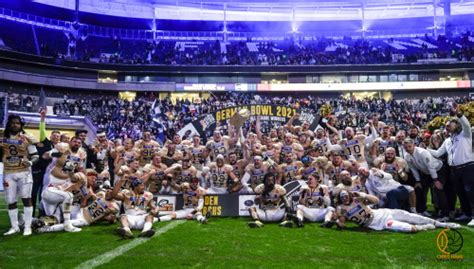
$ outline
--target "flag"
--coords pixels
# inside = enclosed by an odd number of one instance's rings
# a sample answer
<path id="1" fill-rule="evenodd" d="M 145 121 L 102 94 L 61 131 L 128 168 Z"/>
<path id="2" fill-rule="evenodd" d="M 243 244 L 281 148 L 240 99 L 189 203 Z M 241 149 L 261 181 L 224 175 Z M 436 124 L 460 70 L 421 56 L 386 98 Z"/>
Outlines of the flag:
<path id="1" fill-rule="evenodd" d="M 40 110 L 42 108 L 46 109 L 46 97 L 43 87 L 41 87 L 41 88 L 38 101 L 37 105 Z"/>

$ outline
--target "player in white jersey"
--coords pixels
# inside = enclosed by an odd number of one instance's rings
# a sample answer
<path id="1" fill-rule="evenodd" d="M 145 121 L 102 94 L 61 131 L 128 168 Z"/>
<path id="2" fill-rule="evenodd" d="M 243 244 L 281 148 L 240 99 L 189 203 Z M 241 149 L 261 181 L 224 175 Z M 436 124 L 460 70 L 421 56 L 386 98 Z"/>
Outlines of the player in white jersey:
<path id="1" fill-rule="evenodd" d="M 282 221 L 279 226 L 292 227 L 292 223 L 286 219 L 286 213 L 289 212 L 289 204 L 285 196 L 286 192 L 285 188 L 278 184 L 275 184 L 276 180 L 276 176 L 272 173 L 268 173 L 264 175 L 263 184 L 258 185 L 255 189 L 255 195 L 256 193 L 255 202 L 256 206 L 249 207 L 249 212 L 254 221 L 247 223 L 252 228 L 259 228 L 264 226 L 262 222 L 271 222 Z M 284 205 L 284 207 L 280 206 Z"/>
<path id="2" fill-rule="evenodd" d="M 121 226 L 118 230 L 119 235 L 126 239 L 133 238 L 133 235 L 130 229 L 141 229 L 142 231 L 140 235 L 142 237 L 149 237 L 153 236 L 155 232 L 152 228 L 153 221 L 158 212 L 158 208 L 156 206 L 151 193 L 145 190 L 145 186 L 142 180 L 135 177 L 131 178 L 122 177 L 120 181 L 114 186 L 113 192 L 113 196 L 116 200 L 121 201 L 124 209 L 124 214 L 121 215 L 120 220 Z M 122 186 L 127 180 L 131 181 L 130 190 L 128 189 L 120 190 Z"/>
<path id="3" fill-rule="evenodd" d="M 62 215 L 64 219 L 64 230 L 68 232 L 78 232 L 82 230 L 72 225 L 71 220 L 71 205 L 74 197 L 73 192 L 78 191 L 83 187 L 87 187 L 87 179 L 86 175 L 80 172 L 76 173 L 69 172 L 70 179 L 66 180 L 61 184 L 48 186 L 42 193 L 42 203 L 44 211 L 47 216 L 55 216 L 59 220 L 61 216 L 59 209 L 63 210 L 62 211 Z"/>
<path id="4" fill-rule="evenodd" d="M 91 203 L 82 207 L 78 215 L 73 219 L 69 222 L 75 227 L 79 227 L 88 226 L 101 220 L 107 220 L 110 224 L 115 223 L 116 219 L 116 215 L 120 209 L 117 203 L 113 199 L 112 194 L 112 190 L 105 191 L 99 191 L 96 195 L 92 192 L 88 193 L 86 197 L 94 199 Z M 39 233 L 44 233 L 62 231 L 66 229 L 65 223 L 52 225 L 51 226 L 47 225 L 40 219 L 38 218 L 35 231 Z"/>
<path id="5" fill-rule="evenodd" d="M 336 210 L 337 216 L 337 224 L 339 228 L 345 228 L 345 220 L 349 220 L 363 227 L 366 227 L 373 230 L 387 230 L 401 232 L 413 232 L 425 230 L 434 229 L 437 227 L 450 228 L 460 228 L 460 225 L 456 223 L 444 223 L 423 216 L 398 209 L 371 209 L 368 205 L 380 203 L 377 197 L 360 192 L 353 192 L 342 190 L 338 196 L 338 206 Z"/>
<path id="6" fill-rule="evenodd" d="M 5 196 L 8 207 L 8 214 L 10 219 L 11 227 L 4 235 L 11 235 L 19 232 L 17 200 L 19 195 L 24 205 L 24 217 L 25 223 L 23 235 L 31 235 L 31 226 L 33 211 L 31 196 L 33 181 L 31 170 L 31 166 L 39 160 L 39 158 L 35 144 L 38 142 L 32 136 L 24 132 L 23 128 L 24 124 L 21 118 L 16 115 L 10 115 L 7 122 L 4 136 L 0 142 L 0 160 L 3 164 L 4 169 L 3 173 L 4 179 Z"/>
<path id="7" fill-rule="evenodd" d="M 185 182 L 178 186 L 175 186 L 175 188 L 181 191 L 184 203 L 183 209 L 171 213 L 171 214 L 159 217 L 157 221 L 169 221 L 175 219 L 195 219 L 199 222 L 205 224 L 209 216 L 203 216 L 202 211 L 204 204 L 204 196 L 206 192 L 203 188 L 199 186 L 199 180 L 197 177 L 193 177 L 189 183 Z"/>
<path id="8" fill-rule="evenodd" d="M 305 219 L 312 222 L 323 222 L 324 227 L 330 227 L 333 223 L 334 208 L 330 206 L 331 202 L 329 194 L 329 189 L 327 186 L 320 184 L 319 174 L 314 173 L 307 176 L 307 186 L 302 187 L 300 190 L 299 204 L 297 205 L 296 220 L 297 227 L 303 227 L 303 222 Z"/>

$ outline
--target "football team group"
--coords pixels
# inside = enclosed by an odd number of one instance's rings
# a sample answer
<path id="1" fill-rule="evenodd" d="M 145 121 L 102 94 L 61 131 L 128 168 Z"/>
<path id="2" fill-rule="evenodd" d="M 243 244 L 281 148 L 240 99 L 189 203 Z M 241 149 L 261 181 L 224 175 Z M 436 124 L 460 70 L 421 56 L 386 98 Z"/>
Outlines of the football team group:
<path id="1" fill-rule="evenodd" d="M 22 118 L 13 114 L 9 116 L 0 146 L 3 165 L 4 187 L 11 227 L 4 236 L 16 234 L 23 230 L 23 235 L 58 231 L 79 232 L 81 228 L 99 222 L 119 223 L 117 231 L 121 237 L 133 238 L 132 230 L 141 230 L 140 236 L 149 237 L 155 233 L 153 223 L 181 219 L 194 219 L 203 224 L 207 223 L 210 214 L 203 214 L 204 198 L 205 194 L 255 194 L 255 205 L 248 208 L 252 220 L 247 224 L 253 228 L 262 228 L 266 222 L 277 222 L 284 227 L 304 227 L 304 222 L 321 222 L 322 227 L 343 229 L 348 220 L 369 229 L 413 232 L 434 229 L 438 227 L 459 228 L 459 221 L 474 227 L 474 157 L 472 153 L 472 133 L 468 119 L 459 112 L 458 106 L 454 105 L 451 111 L 451 118 L 443 129 L 435 130 L 429 138 L 423 137 L 415 124 L 406 130 L 396 130 L 394 126 L 380 122 L 375 114 L 366 126 L 350 127 L 340 130 L 334 128 L 336 117 L 326 117 L 314 131 L 307 122 L 295 126 L 296 115 L 285 124 L 263 133 L 259 116 L 254 125 L 244 133 L 242 128 L 230 125 L 227 132 L 217 128 L 209 138 L 193 135 L 182 139 L 178 134 L 164 143 L 158 143 L 146 129 L 138 142 L 128 138 L 110 141 L 104 132 L 98 131 L 92 143 L 87 143 L 87 130 L 77 130 L 73 138 L 54 129 L 47 138 L 45 122 L 45 111 L 41 111 L 40 137 L 36 138 L 25 132 Z M 166 215 L 160 214 L 153 197 L 158 194 L 182 195 L 184 202 L 183 208 Z M 283 185 L 296 179 L 305 182 L 299 191 L 299 200 L 288 199 Z M 22 215 L 18 213 L 17 201 L 20 197 L 24 206 Z M 434 210 L 427 212 L 430 195 Z M 460 208 L 455 208 L 459 198 Z"/>

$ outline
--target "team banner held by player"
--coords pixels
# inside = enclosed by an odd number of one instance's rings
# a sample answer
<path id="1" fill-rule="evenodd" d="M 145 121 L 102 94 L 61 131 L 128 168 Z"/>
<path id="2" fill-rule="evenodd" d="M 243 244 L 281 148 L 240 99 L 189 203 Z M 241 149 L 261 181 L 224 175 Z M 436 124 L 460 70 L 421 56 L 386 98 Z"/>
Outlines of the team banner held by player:
<path id="1" fill-rule="evenodd" d="M 210 137 L 218 124 L 225 129 L 230 119 L 239 111 L 244 110 L 248 110 L 250 113 L 249 121 L 255 121 L 257 116 L 260 118 L 262 129 L 267 130 L 271 128 L 286 124 L 295 114 L 299 114 L 298 118 L 294 120 L 294 125 L 300 125 L 305 121 L 310 124 L 310 130 L 315 130 L 319 124 L 320 114 L 309 110 L 304 110 L 287 106 L 263 104 L 256 104 L 252 105 L 238 106 L 224 108 L 205 115 L 200 116 L 197 120 L 187 125 L 177 133 L 184 139 L 188 138 L 194 134 L 198 134 L 203 138 Z"/>

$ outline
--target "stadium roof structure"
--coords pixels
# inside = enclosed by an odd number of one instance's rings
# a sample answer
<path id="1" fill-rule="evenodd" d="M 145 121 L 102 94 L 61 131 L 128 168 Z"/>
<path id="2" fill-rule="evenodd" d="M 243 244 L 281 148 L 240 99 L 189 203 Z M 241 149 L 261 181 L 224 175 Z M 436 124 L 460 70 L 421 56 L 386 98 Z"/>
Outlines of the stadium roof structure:
<path id="1" fill-rule="evenodd" d="M 474 0 L 341 0 L 306 0 L 265 0 L 246 0 L 242 1 L 230 0 L 79 0 L 80 6 L 80 11 L 98 14 L 134 18 L 155 19 L 190 20 L 221 21 L 320 21 L 345 20 L 371 20 L 397 18 L 408 18 L 444 16 L 447 9 L 451 15 L 459 15 L 474 14 Z M 52 6 L 74 10 L 75 8 L 76 0 L 35 0 L 34 2 Z"/>

